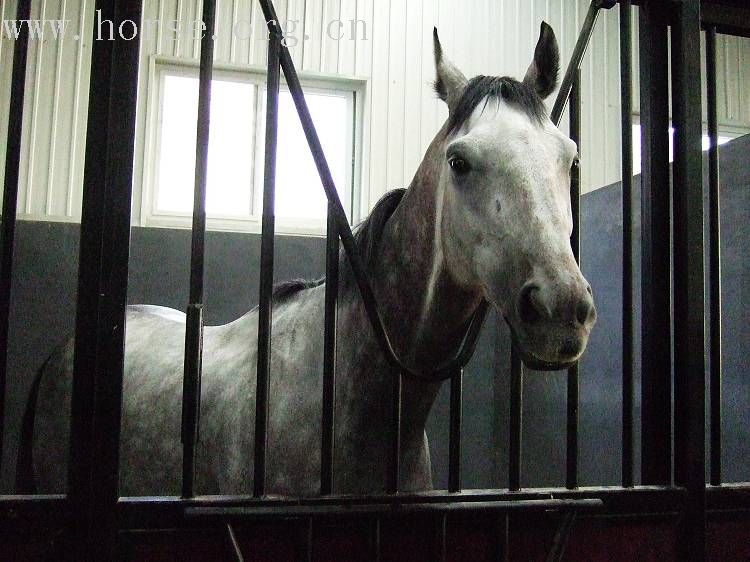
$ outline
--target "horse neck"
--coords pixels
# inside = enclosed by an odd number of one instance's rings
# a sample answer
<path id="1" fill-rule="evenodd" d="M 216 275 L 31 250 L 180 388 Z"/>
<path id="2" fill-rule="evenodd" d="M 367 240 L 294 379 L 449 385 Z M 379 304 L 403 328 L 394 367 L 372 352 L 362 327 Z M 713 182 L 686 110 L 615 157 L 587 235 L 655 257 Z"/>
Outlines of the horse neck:
<path id="1" fill-rule="evenodd" d="M 456 350 L 461 343 L 470 318 L 482 298 L 479 294 L 460 287 L 452 278 L 445 266 L 442 249 L 440 229 L 440 218 L 442 203 L 439 185 L 444 133 L 441 131 L 431 144 L 410 186 L 396 210 L 387 222 L 378 245 L 378 257 L 371 271 L 371 277 L 383 320 L 394 348 L 402 361 L 428 376 L 432 375 L 432 370 Z M 427 416 L 441 384 L 419 381 L 404 377 L 403 402 L 404 429 L 412 429 L 412 437 L 420 442 Z"/>
<path id="2" fill-rule="evenodd" d="M 400 204 L 385 226 L 379 246 L 379 258 L 373 272 L 374 287 L 391 340 L 401 359 L 411 366 L 429 375 L 431 370 L 456 350 L 462 340 L 469 320 L 481 299 L 480 293 L 461 287 L 448 271 L 444 259 L 441 230 L 442 194 L 439 183 L 443 157 L 444 131 L 441 130 L 430 145 L 421 164 Z"/>

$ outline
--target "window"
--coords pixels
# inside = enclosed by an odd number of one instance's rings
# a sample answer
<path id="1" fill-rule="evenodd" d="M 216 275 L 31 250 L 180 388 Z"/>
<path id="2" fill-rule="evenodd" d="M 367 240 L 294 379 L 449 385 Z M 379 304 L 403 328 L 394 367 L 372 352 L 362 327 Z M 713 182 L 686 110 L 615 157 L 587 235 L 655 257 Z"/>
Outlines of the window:
<path id="1" fill-rule="evenodd" d="M 632 126 L 633 162 L 633 174 L 641 174 L 641 126 L 639 123 Z M 674 158 L 674 128 L 670 126 L 669 131 L 669 162 L 673 162 Z M 738 135 L 732 133 L 720 132 L 718 136 L 718 144 L 722 145 L 736 137 Z M 702 134 L 702 150 L 707 151 L 710 144 L 708 134 Z"/>
<path id="2" fill-rule="evenodd" d="M 211 113 L 206 207 L 209 228 L 259 230 L 262 211 L 266 98 L 265 75 L 248 72 L 214 70 L 211 97 Z M 147 170 L 143 224 L 159 226 L 189 226 L 193 203 L 198 89 L 197 68 L 157 63 L 154 84 L 156 88 L 150 121 L 152 149 L 146 151 Z M 283 85 L 279 97 L 279 111 L 275 208 L 278 231 L 321 234 L 325 229 L 327 201 L 290 93 Z M 337 82 L 303 84 L 307 102 L 343 205 L 351 220 L 355 173 L 357 160 L 354 141 L 357 128 L 355 101 L 358 83 Z"/>

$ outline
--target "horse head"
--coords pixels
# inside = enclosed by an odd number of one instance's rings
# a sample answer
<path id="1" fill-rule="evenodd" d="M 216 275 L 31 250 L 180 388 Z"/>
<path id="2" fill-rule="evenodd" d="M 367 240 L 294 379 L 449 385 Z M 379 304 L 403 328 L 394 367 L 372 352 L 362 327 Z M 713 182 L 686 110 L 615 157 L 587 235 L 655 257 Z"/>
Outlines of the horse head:
<path id="1" fill-rule="evenodd" d="M 578 164 L 577 145 L 550 121 L 543 100 L 556 89 L 559 64 L 558 46 L 551 27 L 543 22 L 534 57 L 522 82 L 508 77 L 479 76 L 469 80 L 445 57 L 435 29 L 434 48 L 437 76 L 434 89 L 450 110 L 444 132 L 438 188 L 441 196 L 440 227 L 442 250 L 449 273 L 461 286 L 478 291 L 504 315 L 524 363 L 535 369 L 561 369 L 575 362 L 583 354 L 596 316 L 591 289 L 574 258 L 570 242 L 573 225 L 570 192 L 570 170 Z"/>

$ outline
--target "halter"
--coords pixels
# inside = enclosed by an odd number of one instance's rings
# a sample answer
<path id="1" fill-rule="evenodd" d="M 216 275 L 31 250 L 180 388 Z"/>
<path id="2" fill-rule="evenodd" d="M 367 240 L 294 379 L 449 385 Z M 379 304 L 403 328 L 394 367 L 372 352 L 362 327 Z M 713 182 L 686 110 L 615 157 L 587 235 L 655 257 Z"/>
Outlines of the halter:
<path id="1" fill-rule="evenodd" d="M 433 377 L 418 369 L 408 365 L 398 357 L 392 345 L 381 319 L 378 313 L 375 319 L 368 313 L 368 317 L 376 335 L 379 344 L 389 363 L 400 372 L 398 376 L 402 374 L 412 379 L 427 382 L 441 382 L 452 377 L 457 369 L 461 369 L 467 364 L 474 352 L 480 331 L 486 317 L 489 305 L 483 298 L 472 316 L 460 345 L 453 355 L 440 363 L 435 369 L 431 370 Z"/>

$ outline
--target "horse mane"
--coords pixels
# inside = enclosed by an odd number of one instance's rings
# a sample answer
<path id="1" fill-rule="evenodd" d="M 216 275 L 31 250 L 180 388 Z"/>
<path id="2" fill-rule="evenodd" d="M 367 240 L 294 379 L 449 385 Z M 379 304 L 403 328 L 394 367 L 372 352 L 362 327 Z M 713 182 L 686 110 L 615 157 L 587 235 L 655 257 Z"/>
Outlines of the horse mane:
<path id="1" fill-rule="evenodd" d="M 325 281 L 325 277 L 320 279 L 314 280 L 296 279 L 284 281 L 274 285 L 272 296 L 273 303 L 282 303 L 288 300 L 297 293 L 303 290 L 313 288 L 321 284 Z"/>
<path id="2" fill-rule="evenodd" d="M 385 194 L 376 204 L 369 216 L 361 223 L 357 226 L 354 235 L 356 245 L 365 268 L 369 271 L 373 261 L 377 255 L 382 233 L 386 223 L 398 206 L 402 199 L 406 191 L 405 189 L 394 189 Z M 342 258 L 344 254 L 342 250 Z"/>
<path id="3" fill-rule="evenodd" d="M 376 204 L 367 218 L 355 227 L 354 234 L 355 243 L 365 269 L 369 271 L 378 252 L 381 236 L 386 223 L 397 207 L 405 194 L 406 189 L 394 189 L 385 194 Z M 325 277 L 315 280 L 296 279 L 282 282 L 275 285 L 272 296 L 273 302 L 278 303 L 285 302 L 301 291 L 319 286 L 325 282 Z M 339 261 L 346 262 L 342 279 L 342 286 L 347 287 L 354 283 L 354 277 L 345 254 L 342 248 Z"/>
<path id="4" fill-rule="evenodd" d="M 522 110 L 531 119 L 541 124 L 546 116 L 546 109 L 542 100 L 533 88 L 510 77 L 499 77 L 479 75 L 471 79 L 465 88 L 454 110 L 449 117 L 447 130 L 449 134 L 460 128 L 471 116 L 476 108 L 482 100 L 497 99 L 502 99 Z"/>

